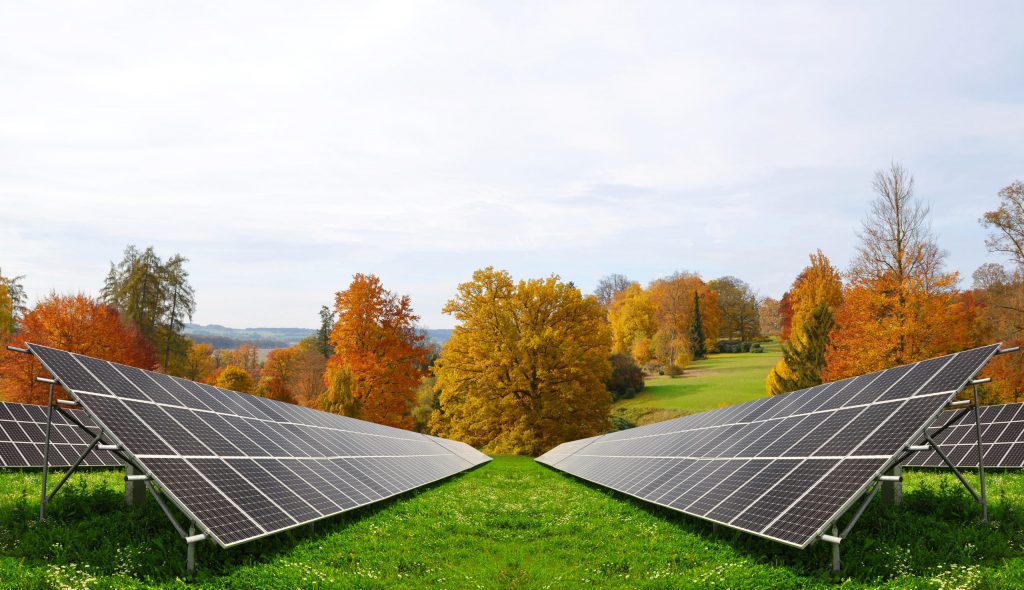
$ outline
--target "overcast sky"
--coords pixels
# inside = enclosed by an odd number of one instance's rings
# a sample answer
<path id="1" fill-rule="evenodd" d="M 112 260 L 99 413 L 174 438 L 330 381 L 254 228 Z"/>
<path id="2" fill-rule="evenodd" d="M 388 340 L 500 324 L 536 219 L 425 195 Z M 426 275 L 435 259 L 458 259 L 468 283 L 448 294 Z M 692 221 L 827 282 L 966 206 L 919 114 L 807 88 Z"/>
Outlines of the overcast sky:
<path id="1" fill-rule="evenodd" d="M 728 273 L 745 279 L 764 295 L 781 296 L 816 247 L 845 270 L 856 243 L 856 229 L 870 201 L 872 174 L 895 158 L 916 175 L 918 195 L 933 205 L 932 225 L 966 287 L 976 266 L 1000 258 L 986 253 L 979 215 L 997 205 L 997 190 L 1024 175 L 1024 4 L 1017 2 L 740 3 L 458 2 L 65 2 L 0 1 L 0 268 L 5 275 L 21 274 L 32 301 L 51 290 L 97 293 L 110 262 L 130 243 L 188 256 L 199 305 L 194 321 L 239 327 L 316 325 L 318 309 L 357 272 L 378 274 L 390 290 L 409 294 L 427 327 L 452 326 L 439 309 L 474 269 L 493 264 L 521 278 L 558 274 L 589 292 L 602 275 L 617 272 L 643 282 L 685 268 L 711 279 Z"/>

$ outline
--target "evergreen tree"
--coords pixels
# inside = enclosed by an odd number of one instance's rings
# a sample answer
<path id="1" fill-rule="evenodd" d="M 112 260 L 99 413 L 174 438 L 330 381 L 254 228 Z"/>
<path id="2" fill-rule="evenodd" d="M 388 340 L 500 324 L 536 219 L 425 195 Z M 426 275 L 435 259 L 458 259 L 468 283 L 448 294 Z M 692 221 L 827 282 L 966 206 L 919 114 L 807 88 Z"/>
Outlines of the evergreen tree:
<path id="1" fill-rule="evenodd" d="M 702 325 L 700 310 L 698 293 L 694 290 L 693 303 L 693 312 L 690 330 L 690 339 L 692 356 L 695 360 L 704 358 L 706 356 L 705 337 Z"/>
<path id="2" fill-rule="evenodd" d="M 122 260 L 116 264 L 112 262 L 101 293 L 103 301 L 115 308 L 135 326 L 139 329 L 144 337 L 162 357 L 164 370 L 183 360 L 189 349 L 190 342 L 184 335 L 185 322 L 191 320 L 196 304 L 194 290 L 188 280 L 189 274 L 185 267 L 189 259 L 177 254 L 171 257 L 165 263 L 150 246 L 143 251 L 130 244 L 125 250 Z"/>
<path id="3" fill-rule="evenodd" d="M 0 270 L 0 338 L 6 335 L 15 333 L 18 328 L 19 319 L 26 313 L 25 304 L 26 297 L 24 289 L 21 283 L 23 276 L 5 277 Z"/>
<path id="4" fill-rule="evenodd" d="M 330 343 L 329 338 L 334 325 L 335 313 L 327 306 L 322 306 L 319 313 L 321 322 L 316 336 L 315 347 L 325 358 L 330 358 L 333 353 L 333 349 Z"/>
<path id="5" fill-rule="evenodd" d="M 774 395 L 811 387 L 822 383 L 821 371 L 825 364 L 825 353 L 829 343 L 829 335 L 835 323 L 833 310 L 828 305 L 823 303 L 813 308 L 808 315 L 806 320 L 795 327 L 788 342 L 782 345 L 784 370 L 775 370 L 769 376 L 767 385 L 770 394 Z"/>
<path id="6" fill-rule="evenodd" d="M 164 360 L 163 364 L 165 368 L 169 366 L 172 352 L 178 355 L 186 355 L 189 349 L 190 341 L 183 334 L 186 320 L 191 321 L 196 306 L 194 289 L 188 282 L 189 273 L 183 265 L 189 260 L 177 253 L 161 266 L 161 287 L 169 301 L 165 303 L 165 309 L 163 329 L 164 351 Z"/>

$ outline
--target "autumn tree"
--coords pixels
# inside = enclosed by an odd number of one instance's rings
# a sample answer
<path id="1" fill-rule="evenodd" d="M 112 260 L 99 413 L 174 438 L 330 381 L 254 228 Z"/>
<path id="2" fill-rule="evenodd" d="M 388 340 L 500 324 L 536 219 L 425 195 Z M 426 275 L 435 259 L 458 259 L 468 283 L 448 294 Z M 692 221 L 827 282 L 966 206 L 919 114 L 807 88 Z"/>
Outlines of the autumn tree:
<path id="1" fill-rule="evenodd" d="M 456 296 L 443 309 L 459 321 L 435 366 L 439 408 L 432 414 L 431 427 L 435 434 L 457 439 L 495 453 L 537 454 L 565 441 L 598 434 L 610 428 L 608 414 L 612 399 L 604 384 L 611 375 L 608 354 L 612 339 L 603 309 L 595 297 L 584 297 L 578 289 L 554 276 L 515 282 L 507 272 L 488 268 L 476 271 L 471 281 L 459 285 Z"/>
<path id="2" fill-rule="evenodd" d="M 977 332 L 975 339 L 980 343 L 1000 341 L 1007 346 L 1017 346 L 1022 344 L 1021 335 L 1024 331 L 1024 271 L 1019 267 L 1011 273 L 998 263 L 986 263 L 973 272 L 973 289 L 962 295 L 975 301 L 977 313 L 973 326 Z M 1021 354 L 996 356 L 985 368 L 984 376 L 993 378 L 992 383 L 981 390 L 985 403 L 1012 403 L 1024 401 L 1024 362 Z"/>
<path id="3" fill-rule="evenodd" d="M 5 277 L 0 269 L 0 343 L 5 337 L 17 332 L 19 319 L 27 312 L 25 307 L 26 299 L 25 292 L 21 282 L 24 276 Z"/>
<path id="4" fill-rule="evenodd" d="M 659 355 L 659 363 L 669 372 L 675 364 L 682 368 L 691 358 L 701 358 L 710 343 L 704 335 L 699 346 L 692 339 L 693 324 L 696 309 L 701 334 L 717 334 L 710 342 L 712 346 L 717 338 L 718 317 L 714 294 L 696 273 L 678 272 L 668 276 L 652 281 L 647 288 L 648 297 L 655 307 L 655 319 L 657 331 L 654 337 L 655 347 L 666 351 Z"/>
<path id="5" fill-rule="evenodd" d="M 337 293 L 335 307 L 337 318 L 329 337 L 335 352 L 326 365 L 335 371 L 326 373 L 324 385 L 329 391 L 333 386 L 331 380 L 346 375 L 336 370 L 343 367 L 348 374 L 350 393 L 358 412 L 354 417 L 398 427 L 410 427 L 412 423 L 409 414 L 423 371 L 426 351 L 422 344 L 423 337 L 416 327 L 418 316 L 413 313 L 410 298 L 394 294 L 384 289 L 379 278 L 373 275 L 356 274 L 346 290 Z"/>
<path id="6" fill-rule="evenodd" d="M 39 344 L 151 370 L 155 364 L 153 350 L 140 331 L 122 318 L 117 310 L 81 293 L 64 295 L 54 292 L 39 302 L 20 322 L 20 330 L 8 343 L 21 347 L 26 343 Z M 48 395 L 46 386 L 35 382 L 35 377 L 45 375 L 42 369 L 32 356 L 17 354 L 0 354 L 0 396 L 9 401 L 27 403 L 46 404 Z"/>
<path id="7" fill-rule="evenodd" d="M 605 310 L 608 310 L 618 294 L 626 290 L 632 283 L 625 275 L 619 274 L 611 274 L 601 278 L 598 283 L 594 291 L 594 295 Z"/>
<path id="8" fill-rule="evenodd" d="M 956 291 L 957 274 L 943 272 L 944 253 L 939 247 L 928 222 L 929 208 L 913 196 L 913 179 L 905 169 L 894 163 L 888 169 L 877 172 L 873 185 L 876 197 L 859 233 L 860 244 L 848 275 L 849 285 L 844 294 L 844 303 L 836 312 L 836 324 L 826 356 L 825 379 L 832 380 L 913 362 L 964 348 L 969 330 L 970 312 Z"/>
<path id="9" fill-rule="evenodd" d="M 761 334 L 765 336 L 780 336 L 782 329 L 782 318 L 780 308 L 780 301 L 770 297 L 765 297 L 761 302 L 759 310 L 760 328 Z"/>
<path id="10" fill-rule="evenodd" d="M 215 386 L 238 392 L 245 393 L 252 393 L 254 388 L 254 384 L 250 374 L 245 368 L 237 365 L 227 365 L 220 373 L 215 382 Z"/>
<path id="11" fill-rule="evenodd" d="M 182 360 L 175 374 L 181 377 L 194 381 L 205 381 L 215 372 L 215 365 L 213 352 L 213 347 L 207 343 L 198 343 L 189 341 L 189 349 L 185 356 Z"/>
<path id="12" fill-rule="evenodd" d="M 356 395 L 354 384 L 355 379 L 351 370 L 344 366 L 339 366 L 329 363 L 324 374 L 324 389 L 318 399 L 316 406 L 319 410 L 346 416 L 361 416 L 361 405 L 360 400 Z"/>
<path id="13" fill-rule="evenodd" d="M 259 352 L 255 345 L 251 344 L 242 344 L 233 350 L 217 350 L 214 355 L 215 374 L 214 379 L 219 378 L 219 372 L 230 366 L 242 367 L 249 375 L 251 383 L 255 384 L 259 383 L 261 374 L 261 363 L 259 357 Z"/>
<path id="14" fill-rule="evenodd" d="M 259 396 L 290 403 L 295 403 L 290 386 L 293 375 L 295 351 L 291 347 L 287 348 L 271 350 L 264 361 L 261 373 L 261 379 L 258 389 Z"/>
<path id="15" fill-rule="evenodd" d="M 611 326 L 613 338 L 613 352 L 630 354 L 641 365 L 652 359 L 651 340 L 658 328 L 655 320 L 656 308 L 646 293 L 638 283 L 633 283 L 626 289 L 615 296 L 608 311 L 608 319 Z"/>
<path id="16" fill-rule="evenodd" d="M 1024 266 L 1024 183 L 1018 180 L 1000 190 L 998 194 L 1001 200 L 999 207 L 995 210 L 984 213 L 981 222 L 983 226 L 995 230 L 986 241 L 989 251 L 1006 254 L 1019 266 Z"/>
<path id="17" fill-rule="evenodd" d="M 735 338 L 745 342 L 760 337 L 759 299 L 756 292 L 745 282 L 733 276 L 726 276 L 709 282 L 708 287 L 716 293 L 718 309 L 721 321 L 719 334 L 728 338 Z"/>

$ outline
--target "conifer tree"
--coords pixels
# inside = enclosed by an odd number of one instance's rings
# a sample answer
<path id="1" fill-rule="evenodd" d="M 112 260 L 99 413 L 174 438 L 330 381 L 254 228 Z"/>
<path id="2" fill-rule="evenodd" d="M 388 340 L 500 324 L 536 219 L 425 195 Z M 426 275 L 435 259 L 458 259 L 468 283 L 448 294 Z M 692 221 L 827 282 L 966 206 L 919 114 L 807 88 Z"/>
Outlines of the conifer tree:
<path id="1" fill-rule="evenodd" d="M 706 356 L 705 341 L 705 337 L 702 324 L 699 301 L 698 291 L 694 291 L 693 304 L 693 317 L 690 329 L 691 350 L 693 359 L 701 359 Z"/>

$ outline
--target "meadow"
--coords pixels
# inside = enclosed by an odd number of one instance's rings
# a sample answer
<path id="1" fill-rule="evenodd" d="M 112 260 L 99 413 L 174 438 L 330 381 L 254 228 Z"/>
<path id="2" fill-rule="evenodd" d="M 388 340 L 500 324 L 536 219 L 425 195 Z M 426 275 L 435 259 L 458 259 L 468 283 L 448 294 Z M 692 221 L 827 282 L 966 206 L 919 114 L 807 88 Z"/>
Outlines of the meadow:
<path id="1" fill-rule="evenodd" d="M 978 507 L 951 475 L 919 471 L 906 474 L 904 505 L 898 509 L 875 501 L 843 546 L 844 571 L 837 577 L 830 572 L 830 546 L 820 543 L 802 551 L 733 531 L 714 532 L 707 523 L 578 481 L 522 457 L 496 457 L 493 462 L 425 489 L 318 523 L 315 529 L 281 534 L 225 551 L 210 544 L 199 545 L 194 588 L 580 588 L 828 588 L 1024 588 L 1024 475 L 997 472 L 989 478 L 992 523 L 980 524 Z M 123 506 L 122 472 L 114 469 L 81 473 L 53 501 L 46 524 L 37 525 L 39 472 L 0 470 L 0 589 L 185 587 L 184 546 L 152 499 L 132 510 Z"/>
<path id="2" fill-rule="evenodd" d="M 764 385 L 766 376 L 782 355 L 780 344 L 774 340 L 764 344 L 765 353 L 728 353 L 711 355 L 707 358 L 689 363 L 683 374 L 675 377 L 659 376 L 646 379 L 644 391 L 634 398 L 617 401 L 613 411 L 633 423 L 639 425 L 749 401 L 765 395 Z"/>

